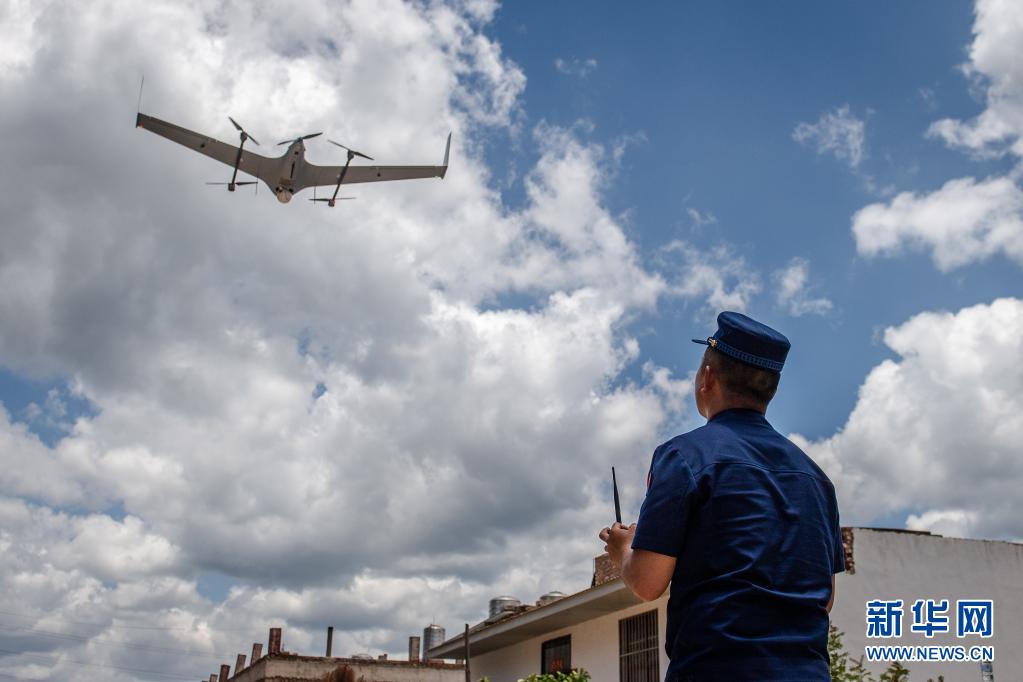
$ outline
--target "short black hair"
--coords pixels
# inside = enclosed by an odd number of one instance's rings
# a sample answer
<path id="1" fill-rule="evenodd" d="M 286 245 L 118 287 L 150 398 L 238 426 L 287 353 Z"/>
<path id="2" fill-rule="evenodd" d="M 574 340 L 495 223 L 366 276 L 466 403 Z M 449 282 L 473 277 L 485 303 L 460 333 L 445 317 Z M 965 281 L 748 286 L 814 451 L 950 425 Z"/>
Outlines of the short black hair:
<path id="1" fill-rule="evenodd" d="M 752 403 L 754 406 L 765 409 L 776 393 L 780 378 L 780 372 L 757 367 L 737 360 L 713 348 L 707 348 L 704 357 L 704 362 L 712 367 L 718 375 L 726 393 L 739 400 Z"/>

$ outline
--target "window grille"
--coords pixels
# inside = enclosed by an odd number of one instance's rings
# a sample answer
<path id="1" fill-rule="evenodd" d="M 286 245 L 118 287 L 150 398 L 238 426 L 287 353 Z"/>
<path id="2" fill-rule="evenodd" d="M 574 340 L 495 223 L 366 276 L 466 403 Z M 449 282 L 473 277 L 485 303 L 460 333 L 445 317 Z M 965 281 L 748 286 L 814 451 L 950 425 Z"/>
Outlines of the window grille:
<path id="1" fill-rule="evenodd" d="M 657 609 L 619 621 L 620 682 L 660 682 Z"/>
<path id="2" fill-rule="evenodd" d="M 571 669 L 571 637 L 569 635 L 544 642 L 542 646 L 541 674 L 545 674 L 557 672 L 563 672 L 568 673 Z"/>

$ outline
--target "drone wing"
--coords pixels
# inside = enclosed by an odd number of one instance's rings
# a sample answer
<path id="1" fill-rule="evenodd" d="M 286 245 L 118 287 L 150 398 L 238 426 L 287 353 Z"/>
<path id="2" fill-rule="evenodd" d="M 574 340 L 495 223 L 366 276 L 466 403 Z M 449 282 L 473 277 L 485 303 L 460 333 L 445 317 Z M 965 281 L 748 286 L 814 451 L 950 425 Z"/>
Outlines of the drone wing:
<path id="1" fill-rule="evenodd" d="M 145 129 L 223 163 L 233 169 L 238 153 L 238 147 L 217 140 L 154 117 L 139 113 L 137 117 L 136 126 Z M 261 168 L 269 171 L 271 166 L 269 158 L 243 149 L 238 166 L 239 170 L 268 182 L 268 180 L 260 175 Z"/>
<path id="2" fill-rule="evenodd" d="M 448 167 L 451 138 L 449 133 L 442 166 L 349 166 L 344 176 L 343 185 L 360 183 L 429 178 L 444 178 Z M 336 186 L 343 170 L 344 166 L 319 166 L 306 164 L 305 186 Z"/>

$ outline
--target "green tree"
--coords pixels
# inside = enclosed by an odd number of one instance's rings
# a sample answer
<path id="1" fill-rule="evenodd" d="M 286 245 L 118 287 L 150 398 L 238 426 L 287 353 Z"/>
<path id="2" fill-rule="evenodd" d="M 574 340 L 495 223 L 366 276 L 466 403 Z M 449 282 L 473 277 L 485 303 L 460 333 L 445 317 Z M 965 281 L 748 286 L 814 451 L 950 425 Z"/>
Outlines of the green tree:
<path id="1" fill-rule="evenodd" d="M 864 666 L 863 656 L 851 660 L 842 643 L 843 632 L 839 631 L 835 625 L 829 625 L 828 650 L 832 682 L 909 682 L 909 669 L 897 661 L 892 663 L 877 681 L 869 670 Z M 943 682 L 943 678 L 939 678 L 939 682 Z"/>
<path id="2" fill-rule="evenodd" d="M 863 654 L 857 659 L 853 660 L 849 668 L 850 679 L 859 682 L 872 682 L 874 678 L 864 665 L 863 658 L 864 660 Z"/>
<path id="3" fill-rule="evenodd" d="M 858 660 L 850 661 L 849 654 L 845 651 L 842 641 L 844 633 L 838 630 L 836 626 L 832 624 L 829 628 L 828 644 L 827 645 L 830 662 L 830 670 L 832 682 L 875 682 L 875 677 L 864 667 L 862 655 Z"/>
<path id="4" fill-rule="evenodd" d="M 829 628 L 827 647 L 830 664 L 830 670 L 832 682 L 849 682 L 850 679 L 847 674 L 848 659 L 849 655 L 844 650 L 841 639 L 844 634 L 838 630 L 836 626 L 832 624 Z"/>
<path id="5" fill-rule="evenodd" d="M 533 674 L 523 680 L 521 678 L 518 682 L 591 682 L 591 676 L 584 670 L 578 669 L 567 673 L 559 672 L 544 674 Z"/>
<path id="6" fill-rule="evenodd" d="M 909 669 L 902 665 L 899 661 L 896 661 L 891 663 L 891 664 L 882 675 L 879 682 L 909 682 Z"/>

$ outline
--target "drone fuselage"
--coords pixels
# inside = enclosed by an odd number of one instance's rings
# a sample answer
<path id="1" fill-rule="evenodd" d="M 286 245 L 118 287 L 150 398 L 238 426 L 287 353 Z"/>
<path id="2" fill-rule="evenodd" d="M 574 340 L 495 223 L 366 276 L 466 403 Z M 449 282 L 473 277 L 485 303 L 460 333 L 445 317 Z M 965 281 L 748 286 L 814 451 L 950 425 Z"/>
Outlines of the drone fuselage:
<path id="1" fill-rule="evenodd" d="M 351 166 L 352 158 L 361 157 L 373 162 L 371 157 L 332 141 L 332 143 L 347 150 L 348 158 L 344 165 L 319 166 L 308 162 L 305 157 L 306 148 L 303 140 L 321 136 L 320 132 L 303 135 L 280 146 L 288 145 L 280 157 L 267 157 L 251 150 L 246 144 L 250 139 L 254 145 L 260 144 L 234 120 L 229 119 L 239 133 L 240 143 L 236 146 L 139 112 L 136 117 L 136 127 L 145 129 L 224 164 L 233 170 L 228 182 L 209 182 L 214 185 L 226 185 L 229 192 L 234 192 L 239 186 L 265 184 L 281 203 L 290 203 L 294 195 L 307 188 L 330 187 L 334 193 L 328 198 L 314 197 L 310 200 L 333 206 L 336 200 L 351 198 L 337 196 L 342 184 L 364 183 L 427 178 L 442 178 L 446 175 L 451 138 L 449 133 L 443 164 L 439 166 L 409 165 L 366 165 Z M 239 179 L 239 173 L 244 174 L 254 179 Z"/>
<path id="2" fill-rule="evenodd" d="M 305 158 L 305 147 L 302 140 L 295 140 L 288 148 L 284 155 L 277 159 L 278 167 L 277 171 L 273 176 L 278 178 L 276 185 L 267 184 L 281 203 L 289 203 L 295 193 L 308 185 L 304 182 Z"/>

